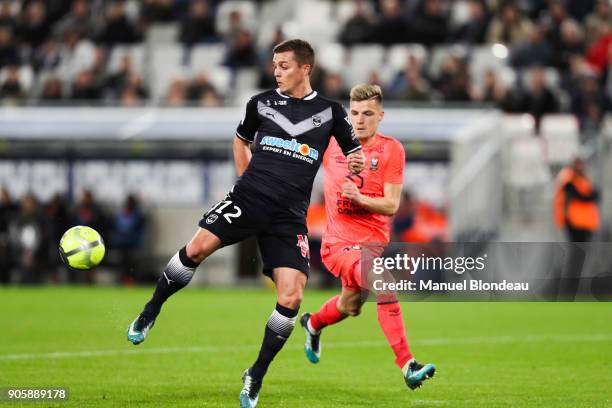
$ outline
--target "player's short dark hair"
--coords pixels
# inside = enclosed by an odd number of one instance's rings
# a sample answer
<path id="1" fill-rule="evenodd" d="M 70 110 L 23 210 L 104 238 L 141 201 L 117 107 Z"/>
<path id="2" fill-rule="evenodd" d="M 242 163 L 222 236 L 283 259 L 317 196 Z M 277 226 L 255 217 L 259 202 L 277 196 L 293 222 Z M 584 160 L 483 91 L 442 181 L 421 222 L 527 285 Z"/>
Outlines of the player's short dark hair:
<path id="1" fill-rule="evenodd" d="M 295 58 L 299 65 L 300 66 L 307 64 L 311 66 L 311 72 L 314 67 L 315 61 L 315 55 L 314 50 L 310 44 L 307 41 L 299 39 L 291 39 L 282 42 L 276 45 L 273 49 L 273 53 L 280 53 L 284 52 L 293 51 L 295 56 Z"/>

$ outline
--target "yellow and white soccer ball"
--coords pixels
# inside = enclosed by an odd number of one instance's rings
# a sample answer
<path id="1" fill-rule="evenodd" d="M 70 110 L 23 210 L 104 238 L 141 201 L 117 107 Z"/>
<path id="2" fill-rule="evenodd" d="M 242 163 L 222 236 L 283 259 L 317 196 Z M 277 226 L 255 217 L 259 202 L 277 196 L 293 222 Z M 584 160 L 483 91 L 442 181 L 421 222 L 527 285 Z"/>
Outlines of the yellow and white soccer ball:
<path id="1" fill-rule="evenodd" d="M 100 264 L 104 257 L 105 253 L 105 247 L 104 242 L 100 234 L 92 228 L 85 226 L 75 226 L 66 231 L 60 240 L 59 247 L 60 256 L 64 263 L 73 269 L 80 270 L 88 270 Z"/>

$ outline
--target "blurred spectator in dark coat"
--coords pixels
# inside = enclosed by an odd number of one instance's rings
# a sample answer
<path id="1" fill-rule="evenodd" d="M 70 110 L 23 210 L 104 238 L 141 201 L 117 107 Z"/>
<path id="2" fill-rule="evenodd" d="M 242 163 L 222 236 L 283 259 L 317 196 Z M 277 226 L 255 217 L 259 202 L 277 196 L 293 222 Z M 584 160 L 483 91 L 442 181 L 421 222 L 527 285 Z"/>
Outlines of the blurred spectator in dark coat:
<path id="1" fill-rule="evenodd" d="M 349 100 L 349 93 L 347 89 L 344 84 L 342 77 L 337 73 L 328 73 L 325 77 L 323 82 L 323 86 L 320 90 L 321 94 L 326 97 L 330 99 L 344 103 Z"/>
<path id="2" fill-rule="evenodd" d="M 4 27 L 0 27 L 0 69 L 8 65 L 20 65 L 20 60 L 19 51 L 12 32 L 10 28 Z"/>
<path id="3" fill-rule="evenodd" d="M 508 110 L 512 109 L 512 100 L 513 102 L 512 94 L 505 85 L 498 77 L 495 70 L 491 69 L 487 69 L 483 75 L 481 86 L 473 88 L 471 94 L 472 100 L 485 103 L 494 103 L 499 109 Z"/>
<path id="4" fill-rule="evenodd" d="M 134 23 L 130 21 L 126 14 L 124 3 L 117 1 L 112 1 L 107 8 L 105 23 L 99 37 L 99 41 L 105 45 L 126 44 L 130 44 L 138 42 L 142 40 L 142 37 L 140 31 Z"/>
<path id="5" fill-rule="evenodd" d="M 441 73 L 435 82 L 436 88 L 440 93 L 443 99 L 448 102 L 461 102 L 470 100 L 470 80 L 466 62 L 465 56 L 458 53 L 454 53 L 449 55 L 442 65 Z"/>
<path id="6" fill-rule="evenodd" d="M 179 38 L 180 42 L 187 46 L 192 46 L 197 43 L 214 41 L 217 40 L 214 17 L 209 5 L 205 0 L 194 0 L 191 4 L 187 15 L 181 24 Z"/>
<path id="7" fill-rule="evenodd" d="M 409 55 L 404 69 L 396 74 L 390 85 L 388 98 L 393 99 L 415 101 L 426 101 L 430 99 L 431 92 L 431 88 L 428 81 L 424 75 L 421 62 L 413 55 Z"/>
<path id="8" fill-rule="evenodd" d="M 580 127 L 583 132 L 594 131 L 599 130 L 605 111 L 605 95 L 599 84 L 597 76 L 593 73 L 584 73 L 579 80 L 577 89 L 573 90 L 571 97 L 571 109 L 579 121 Z"/>
<path id="9" fill-rule="evenodd" d="M 415 11 L 413 16 L 410 20 L 409 25 L 413 38 L 420 43 L 429 46 L 440 44 L 445 42 L 448 35 L 448 18 L 444 5 L 441 0 L 421 0 Z"/>
<path id="10" fill-rule="evenodd" d="M 534 67 L 529 72 L 529 84 L 519 104 L 519 111 L 531 114 L 535 120 L 535 127 L 536 133 L 539 133 L 541 119 L 545 114 L 554 113 L 559 110 L 559 101 L 551 89 L 546 85 L 545 72 L 542 67 Z"/>
<path id="11" fill-rule="evenodd" d="M 113 97 L 115 97 L 120 94 L 125 87 L 127 83 L 129 78 L 134 72 L 133 64 L 132 59 L 129 54 L 126 54 L 121 57 L 121 60 L 117 71 L 110 73 L 107 78 L 106 83 L 106 87 Z"/>
<path id="12" fill-rule="evenodd" d="M 13 14 L 11 1 L 7 0 L 0 0 L 0 28 L 9 28 L 13 33 L 17 29 L 17 25 L 15 17 Z"/>
<path id="13" fill-rule="evenodd" d="M 367 43 L 372 41 L 372 36 L 375 25 L 375 20 L 367 8 L 365 0 L 356 0 L 354 3 L 354 11 L 352 16 L 347 20 L 340 33 L 338 38 L 339 42 L 346 46 L 363 43 Z"/>
<path id="14" fill-rule="evenodd" d="M 17 212 L 17 209 L 11 198 L 10 194 L 6 188 L 2 188 L 0 191 L 0 284 L 6 284 L 10 283 L 11 277 L 11 271 L 13 264 L 14 255 L 12 249 L 10 237 L 10 222 L 14 219 Z"/>
<path id="15" fill-rule="evenodd" d="M 36 0 L 28 3 L 25 9 L 22 13 L 22 17 L 18 24 L 18 29 L 19 37 L 33 48 L 37 47 L 44 42 L 49 35 L 51 27 L 47 12 L 47 8 L 45 2 Z"/>
<path id="16" fill-rule="evenodd" d="M 224 62 L 224 65 L 234 69 L 248 67 L 253 67 L 257 65 L 257 54 L 256 52 L 252 34 L 244 29 L 235 38 L 233 43 L 231 44 Z"/>
<path id="17" fill-rule="evenodd" d="M 277 88 L 277 83 L 274 74 L 274 68 L 273 63 L 271 60 L 264 63 L 264 67 L 260 70 L 258 84 L 258 88 L 263 89 Z"/>
<path id="18" fill-rule="evenodd" d="M 55 77 L 51 77 L 46 79 L 43 85 L 40 97 L 42 101 L 59 101 L 63 99 L 63 85 L 61 80 Z"/>
<path id="19" fill-rule="evenodd" d="M 24 102 L 27 95 L 21 80 L 19 70 L 17 66 L 12 65 L 6 68 L 6 77 L 0 86 L 0 98 L 4 104 L 18 104 Z"/>
<path id="20" fill-rule="evenodd" d="M 383 45 L 390 45 L 398 43 L 404 43 L 409 42 L 409 34 L 407 20 L 404 15 L 401 3 L 397 0 L 381 0 L 381 17 L 375 26 L 373 38 L 374 41 Z"/>
<path id="21" fill-rule="evenodd" d="M 550 0 L 548 9 L 540 19 L 546 28 L 547 32 L 547 40 L 556 52 L 560 47 L 561 39 L 561 26 L 566 21 L 571 20 L 571 18 L 567 11 L 563 0 Z"/>
<path id="22" fill-rule="evenodd" d="M 103 237 L 106 236 L 108 225 L 106 216 L 102 210 L 101 206 L 96 202 L 92 193 L 90 190 L 83 190 L 80 202 L 78 204 L 75 210 L 75 215 L 74 224 L 77 225 L 89 226 L 99 232 Z"/>
<path id="23" fill-rule="evenodd" d="M 171 22 L 174 17 L 174 0 L 142 0 L 141 3 L 140 14 L 145 23 L 160 22 Z"/>
<path id="24" fill-rule="evenodd" d="M 571 61 L 576 56 L 584 55 L 585 48 L 583 40 L 583 33 L 579 25 L 573 20 L 567 19 L 562 24 L 560 28 L 560 41 L 557 48 L 554 53 L 553 65 L 563 73 L 567 72 L 569 70 Z"/>
<path id="25" fill-rule="evenodd" d="M 27 195 L 22 199 L 19 213 L 11 222 L 10 227 L 10 231 L 12 250 L 16 260 L 17 279 L 19 283 L 26 284 L 42 283 L 44 277 L 42 273 L 46 259 L 47 238 L 45 234 L 45 223 L 41 216 L 37 200 L 31 195 Z"/>
<path id="26" fill-rule="evenodd" d="M 199 101 L 203 97 L 206 92 L 212 92 L 216 94 L 216 90 L 214 86 L 210 81 L 208 77 L 205 72 L 199 72 L 195 77 L 188 86 L 187 91 L 187 99 L 191 101 Z"/>
<path id="27" fill-rule="evenodd" d="M 102 95 L 102 90 L 95 81 L 91 71 L 87 70 L 77 74 L 72 87 L 71 98 L 74 101 L 81 101 L 85 102 L 90 101 L 97 101 L 101 99 Z"/>
<path id="28" fill-rule="evenodd" d="M 93 28 L 93 24 L 91 16 L 91 11 L 87 0 L 75 0 L 72 5 L 70 13 L 55 24 L 54 31 L 56 34 L 60 35 L 67 30 L 70 29 L 78 31 L 82 38 L 93 38 L 94 33 Z"/>
<path id="29" fill-rule="evenodd" d="M 57 68 L 61 64 L 62 51 L 58 39 L 52 36 L 50 37 L 33 53 L 31 61 L 34 70 L 39 71 L 51 71 Z"/>
<path id="30" fill-rule="evenodd" d="M 553 59 L 553 51 L 550 45 L 546 40 L 545 29 L 541 26 L 538 25 L 530 27 L 529 31 L 529 36 L 528 40 L 520 43 L 513 49 L 511 51 L 509 64 L 516 68 L 526 68 L 536 66 L 546 66 L 550 64 Z"/>
<path id="31" fill-rule="evenodd" d="M 468 4 L 469 8 L 469 17 L 467 21 L 458 28 L 453 36 L 454 41 L 470 44 L 481 44 L 485 42 L 488 28 L 491 17 L 488 10 L 487 5 L 484 0 L 469 0 Z"/>
<path id="32" fill-rule="evenodd" d="M 141 254 L 140 251 L 144 243 L 145 222 L 145 218 L 140 208 L 138 201 L 134 195 L 129 195 L 126 200 L 120 213 L 115 216 L 112 223 L 112 227 L 110 243 L 111 248 L 119 252 L 122 277 L 123 283 L 131 283 L 143 273 L 137 270 Z"/>

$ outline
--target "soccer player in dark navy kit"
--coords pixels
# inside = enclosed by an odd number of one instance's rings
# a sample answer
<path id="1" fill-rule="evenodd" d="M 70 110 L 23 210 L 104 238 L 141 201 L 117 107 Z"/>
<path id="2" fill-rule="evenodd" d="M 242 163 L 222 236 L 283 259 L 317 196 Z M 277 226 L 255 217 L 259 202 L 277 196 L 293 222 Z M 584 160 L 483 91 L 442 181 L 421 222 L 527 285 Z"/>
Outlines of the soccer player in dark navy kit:
<path id="1" fill-rule="evenodd" d="M 188 284 L 198 265 L 219 248 L 239 242 L 251 236 L 256 236 L 262 256 L 265 274 L 273 279 L 277 289 L 277 303 L 267 323 L 261 348 L 255 363 L 243 373 L 244 386 L 240 394 L 241 406 L 251 408 L 256 406 L 264 375 L 274 357 L 281 349 L 294 328 L 309 270 L 309 250 L 307 236 L 306 215 L 315 176 L 331 137 L 335 138 L 346 156 L 349 170 L 355 174 L 363 170 L 364 160 L 360 144 L 355 136 L 349 119 L 341 105 L 320 96 L 311 88 L 309 77 L 314 65 L 314 51 L 306 41 L 296 39 L 283 42 L 274 48 L 273 65 L 278 88 L 253 96 L 247 104 L 244 116 L 237 129 L 233 147 L 235 164 L 239 178 L 225 199 L 213 206 L 198 223 L 200 227 L 190 242 L 173 256 L 159 280 L 153 296 L 127 330 L 128 340 L 135 344 L 143 342 L 167 298 Z"/>

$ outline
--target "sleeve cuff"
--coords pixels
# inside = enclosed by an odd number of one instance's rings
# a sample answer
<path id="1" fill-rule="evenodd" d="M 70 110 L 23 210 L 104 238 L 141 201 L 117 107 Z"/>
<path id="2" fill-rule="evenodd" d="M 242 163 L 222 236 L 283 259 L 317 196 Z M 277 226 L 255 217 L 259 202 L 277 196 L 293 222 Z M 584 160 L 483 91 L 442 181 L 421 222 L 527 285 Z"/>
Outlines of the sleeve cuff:
<path id="1" fill-rule="evenodd" d="M 236 136 L 241 139 L 249 143 L 250 145 L 253 141 L 246 138 L 241 135 L 237 132 L 236 131 Z"/>
<path id="2" fill-rule="evenodd" d="M 362 145 L 358 146 L 348 151 L 344 152 L 343 152 L 345 156 L 355 152 L 362 149 Z"/>

